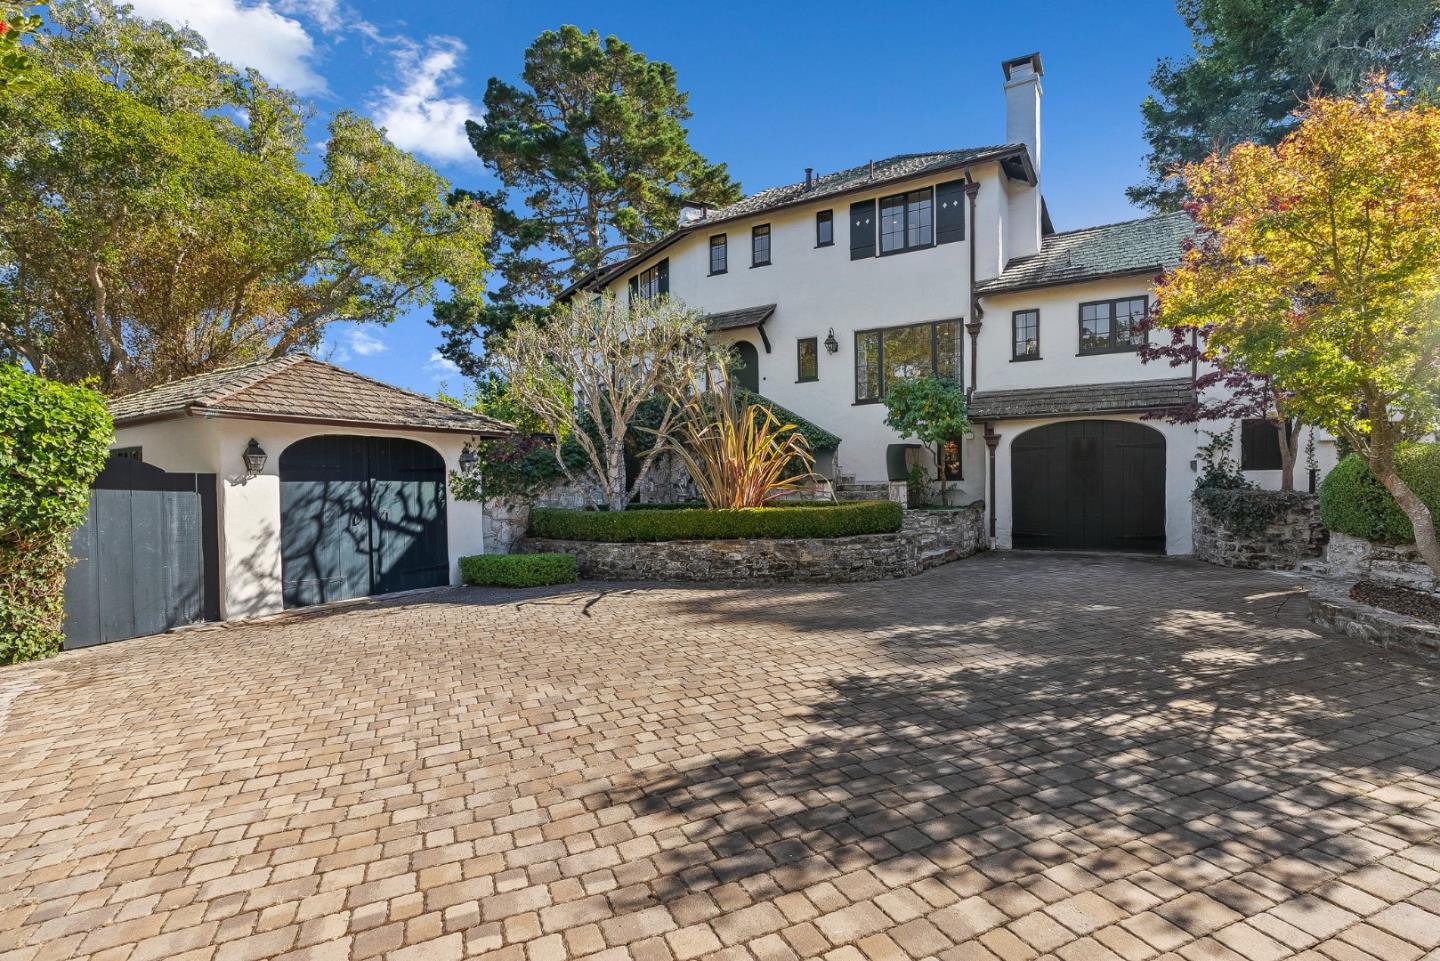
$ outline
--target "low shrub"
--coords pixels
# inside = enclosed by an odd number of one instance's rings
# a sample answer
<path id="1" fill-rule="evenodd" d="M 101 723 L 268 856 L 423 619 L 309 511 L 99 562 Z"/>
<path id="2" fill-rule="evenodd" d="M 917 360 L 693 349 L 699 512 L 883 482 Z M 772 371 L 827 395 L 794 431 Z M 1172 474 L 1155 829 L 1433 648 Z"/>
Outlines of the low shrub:
<path id="1" fill-rule="evenodd" d="M 828 538 L 900 531 L 904 511 L 898 503 L 890 501 L 866 501 L 814 506 L 791 505 L 729 510 L 687 509 L 610 512 L 541 508 L 530 511 L 529 535 L 542 538 L 605 542 L 650 542 L 674 540 Z"/>
<path id="2" fill-rule="evenodd" d="M 521 588 L 569 583 L 577 580 L 577 565 L 575 555 L 559 553 L 510 555 L 473 555 L 460 558 L 460 566 L 463 583 L 473 585 Z"/>
<path id="3" fill-rule="evenodd" d="M 1358 454 L 1353 453 L 1346 456 L 1325 478 L 1320 487 L 1320 515 L 1322 523 L 1331 530 L 1387 544 L 1411 543 L 1415 538 L 1411 522 Z M 1434 513 L 1440 510 L 1440 444 L 1405 444 L 1396 451 L 1396 472 Z"/>
<path id="4" fill-rule="evenodd" d="M 1251 487 L 1196 487 L 1194 498 L 1208 513 L 1233 533 L 1245 535 L 1258 533 L 1291 510 L 1309 506 L 1308 495 L 1295 492 L 1264 490 Z"/>
<path id="5" fill-rule="evenodd" d="M 102 395 L 83 386 L 66 385 L 38 377 L 10 364 L 0 364 L 0 664 L 43 658 L 58 653 L 62 642 L 63 592 L 71 531 L 83 522 L 89 502 L 89 487 L 104 464 L 114 429 Z"/>

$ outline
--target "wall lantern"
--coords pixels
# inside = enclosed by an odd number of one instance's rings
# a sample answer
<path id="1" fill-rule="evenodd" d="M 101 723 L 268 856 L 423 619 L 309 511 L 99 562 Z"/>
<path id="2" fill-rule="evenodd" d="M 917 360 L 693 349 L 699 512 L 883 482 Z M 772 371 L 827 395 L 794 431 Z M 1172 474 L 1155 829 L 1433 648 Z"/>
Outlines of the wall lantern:
<path id="1" fill-rule="evenodd" d="M 242 456 L 246 467 L 247 475 L 251 477 L 257 476 L 263 469 L 267 460 L 267 454 L 253 437 L 249 442 Z"/>
<path id="2" fill-rule="evenodd" d="M 473 448 L 468 444 L 463 449 L 458 459 L 458 463 L 462 474 L 469 474 L 472 469 L 477 462 L 478 458 Z"/>
<path id="3" fill-rule="evenodd" d="M 824 345 L 828 353 L 833 354 L 838 353 L 839 345 L 832 326 L 824 342 Z"/>

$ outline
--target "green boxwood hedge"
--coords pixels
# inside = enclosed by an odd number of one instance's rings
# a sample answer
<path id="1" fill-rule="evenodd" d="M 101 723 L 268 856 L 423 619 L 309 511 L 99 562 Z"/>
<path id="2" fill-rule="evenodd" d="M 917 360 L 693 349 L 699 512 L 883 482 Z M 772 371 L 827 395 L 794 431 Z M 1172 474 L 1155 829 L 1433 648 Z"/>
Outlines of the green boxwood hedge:
<path id="1" fill-rule="evenodd" d="M 1358 454 L 1349 454 L 1327 475 L 1320 488 L 1320 519 L 1328 529 L 1391 545 L 1414 541 L 1413 527 L 1401 509 Z M 1396 465 L 1398 474 L 1433 512 L 1440 511 L 1440 444 L 1408 444 L 1396 451 Z"/>
<path id="2" fill-rule="evenodd" d="M 866 501 L 817 506 L 792 506 L 726 510 L 692 509 L 664 510 L 631 510 L 616 512 L 537 508 L 530 512 L 529 534 L 534 537 L 567 540 L 607 542 L 650 542 L 674 540 L 828 538 L 899 531 L 904 513 L 898 503 L 890 501 Z"/>
<path id="3" fill-rule="evenodd" d="M 577 565 L 575 555 L 559 553 L 541 553 L 514 555 L 476 555 L 461 557 L 460 564 L 462 579 L 466 584 L 517 588 L 569 583 L 577 580 Z"/>

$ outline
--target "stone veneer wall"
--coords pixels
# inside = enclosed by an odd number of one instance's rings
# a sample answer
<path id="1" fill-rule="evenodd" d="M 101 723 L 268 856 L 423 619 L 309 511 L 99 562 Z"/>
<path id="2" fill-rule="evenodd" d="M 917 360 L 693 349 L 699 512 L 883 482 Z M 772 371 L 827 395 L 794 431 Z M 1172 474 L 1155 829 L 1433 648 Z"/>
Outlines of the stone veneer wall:
<path id="1" fill-rule="evenodd" d="M 901 532 L 821 539 L 771 539 L 613 543 L 524 538 L 515 546 L 518 553 L 562 552 L 576 555 L 581 577 L 589 579 L 706 582 L 847 582 L 880 580 L 914 575 L 931 567 L 971 555 L 985 548 L 983 505 L 973 505 L 955 510 L 906 511 Z"/>
<path id="2" fill-rule="evenodd" d="M 1325 560 L 1328 571 L 1332 576 L 1354 579 L 1368 579 L 1382 584 L 1426 592 L 1440 593 L 1440 586 L 1413 544 L 1401 545 L 1386 545 L 1338 532 L 1332 532 L 1325 553 Z"/>
<path id="3" fill-rule="evenodd" d="M 1287 511 L 1259 532 L 1242 534 L 1230 529 L 1221 519 L 1209 513 L 1198 500 L 1192 499 L 1193 552 L 1196 559 L 1224 567 L 1266 570 L 1289 570 L 1297 568 L 1303 561 L 1321 556 L 1328 532 L 1319 522 L 1317 501 L 1313 496 L 1301 495 L 1301 505 Z"/>

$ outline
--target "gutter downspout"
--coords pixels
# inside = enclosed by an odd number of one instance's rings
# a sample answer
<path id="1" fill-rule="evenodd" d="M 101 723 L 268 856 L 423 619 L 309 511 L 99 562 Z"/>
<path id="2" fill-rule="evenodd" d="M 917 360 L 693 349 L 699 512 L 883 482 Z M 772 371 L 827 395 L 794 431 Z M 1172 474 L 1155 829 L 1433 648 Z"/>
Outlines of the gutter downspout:
<path id="1" fill-rule="evenodd" d="M 978 336 L 982 326 L 983 312 L 978 303 L 975 274 L 976 268 L 976 199 L 980 185 L 973 180 L 968 168 L 965 173 L 966 181 L 966 193 L 968 200 L 970 228 L 968 238 L 970 319 L 966 324 L 966 330 L 970 336 L 970 375 L 966 396 L 968 401 L 973 395 L 978 375 Z"/>

